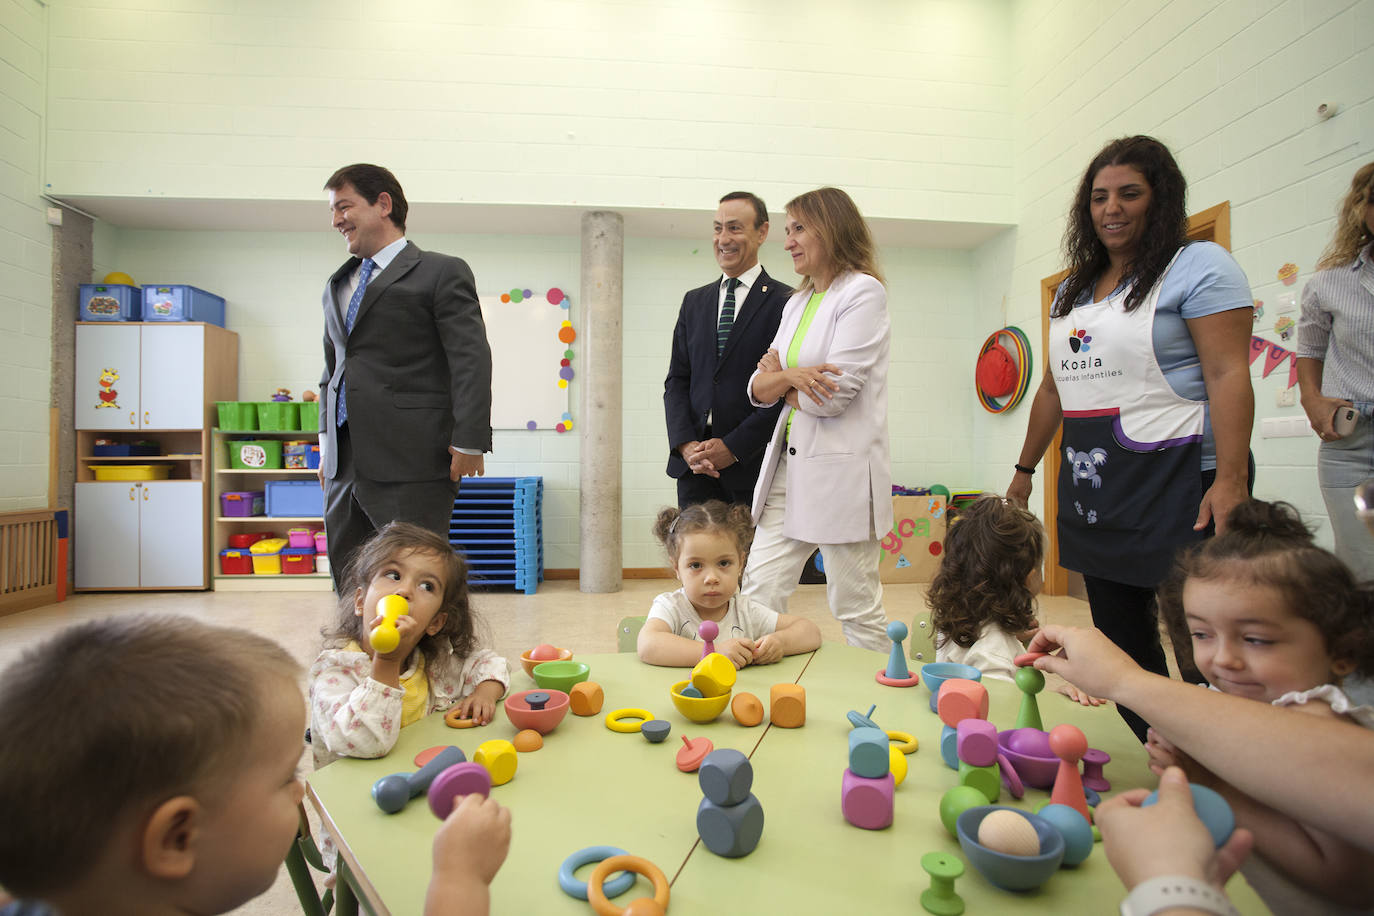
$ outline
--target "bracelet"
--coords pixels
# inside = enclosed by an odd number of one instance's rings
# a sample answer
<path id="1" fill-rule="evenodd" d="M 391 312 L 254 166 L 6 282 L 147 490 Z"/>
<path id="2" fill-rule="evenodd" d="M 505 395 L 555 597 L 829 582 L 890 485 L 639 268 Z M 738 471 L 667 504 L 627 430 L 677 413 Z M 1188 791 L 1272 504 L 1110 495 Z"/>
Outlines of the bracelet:
<path id="1" fill-rule="evenodd" d="M 1030 475 L 1034 475 L 1036 469 L 1033 467 L 1027 467 L 1017 463 L 1013 465 L 1016 471 Z"/>
<path id="2" fill-rule="evenodd" d="M 1147 916 L 1171 908 L 1184 907 L 1224 916 L 1236 916 L 1237 912 L 1223 891 L 1204 881 L 1190 877 L 1174 875 L 1151 878 L 1138 884 L 1120 904 L 1120 916 Z"/>

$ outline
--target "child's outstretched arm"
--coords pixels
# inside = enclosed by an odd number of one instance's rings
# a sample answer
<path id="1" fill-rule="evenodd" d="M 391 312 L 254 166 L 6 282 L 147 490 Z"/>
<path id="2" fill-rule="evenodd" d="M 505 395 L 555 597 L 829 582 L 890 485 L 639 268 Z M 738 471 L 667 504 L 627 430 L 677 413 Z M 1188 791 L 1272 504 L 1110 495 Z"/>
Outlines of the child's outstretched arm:
<path id="1" fill-rule="evenodd" d="M 641 661 L 654 665 L 674 667 L 692 667 L 702 658 L 703 642 L 677 635 L 671 631 L 666 621 L 650 617 L 641 629 L 637 641 L 637 653 Z M 736 668 L 741 668 L 753 662 L 755 643 L 750 639 L 737 639 L 715 640 L 716 651 L 727 656 L 734 663 Z"/>
<path id="2" fill-rule="evenodd" d="M 432 846 L 433 870 L 425 901 L 424 916 L 486 916 L 490 911 L 490 884 L 508 854 L 511 835 L 511 812 L 493 799 L 474 793 L 465 796 L 453 809 L 436 834 Z"/>
<path id="3" fill-rule="evenodd" d="M 818 626 L 809 619 L 787 614 L 779 614 L 774 632 L 763 636 L 758 639 L 755 646 L 753 662 L 757 664 L 775 663 L 785 656 L 814 650 L 820 647 L 822 639 Z"/>

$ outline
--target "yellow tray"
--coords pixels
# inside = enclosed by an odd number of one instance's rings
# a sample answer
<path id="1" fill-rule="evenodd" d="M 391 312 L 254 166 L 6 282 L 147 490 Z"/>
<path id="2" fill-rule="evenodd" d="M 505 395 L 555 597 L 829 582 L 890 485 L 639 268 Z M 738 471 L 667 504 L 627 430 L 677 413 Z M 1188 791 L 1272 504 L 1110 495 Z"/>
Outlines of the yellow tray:
<path id="1" fill-rule="evenodd" d="M 97 481 L 132 481 L 159 480 L 169 478 L 171 470 L 171 465 L 97 465 L 93 464 L 89 467 L 94 473 Z"/>

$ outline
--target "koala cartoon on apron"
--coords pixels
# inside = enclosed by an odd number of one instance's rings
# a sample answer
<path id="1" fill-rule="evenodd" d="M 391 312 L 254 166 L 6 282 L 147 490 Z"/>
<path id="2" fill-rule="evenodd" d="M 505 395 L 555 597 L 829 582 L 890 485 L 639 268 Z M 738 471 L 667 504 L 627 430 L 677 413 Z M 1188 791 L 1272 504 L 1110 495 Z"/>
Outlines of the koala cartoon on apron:
<path id="1" fill-rule="evenodd" d="M 1173 266 L 1173 260 L 1145 299 L 1132 313 L 1123 309 L 1129 288 L 1117 290 L 1105 300 L 1075 307 L 1067 316 L 1049 321 L 1049 361 L 1063 411 L 1063 459 L 1058 486 L 1058 532 L 1062 566 L 1091 576 L 1142 587 L 1154 587 L 1166 576 L 1179 548 L 1201 538 L 1193 529 L 1201 497 L 1201 454 L 1207 403 L 1182 397 L 1173 390 L 1159 366 L 1153 347 L 1153 319 L 1164 277 Z"/>

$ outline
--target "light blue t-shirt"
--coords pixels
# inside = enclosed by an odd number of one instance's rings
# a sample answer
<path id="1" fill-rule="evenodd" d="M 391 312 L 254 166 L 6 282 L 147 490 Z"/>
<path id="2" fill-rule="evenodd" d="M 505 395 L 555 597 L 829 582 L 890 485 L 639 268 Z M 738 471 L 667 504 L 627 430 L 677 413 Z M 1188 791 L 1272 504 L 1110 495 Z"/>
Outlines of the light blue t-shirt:
<path id="1" fill-rule="evenodd" d="M 1185 321 L 1234 309 L 1253 308 L 1253 297 L 1245 275 L 1228 251 L 1213 242 L 1194 242 L 1185 246 L 1164 277 L 1154 316 L 1152 333 L 1155 356 L 1166 379 L 1178 395 L 1196 401 L 1207 400 L 1201 362 Z M 1201 470 L 1206 471 L 1216 468 L 1215 448 L 1209 410 L 1205 424 Z M 1075 307 L 1090 303 L 1093 290 L 1090 286 L 1080 297 Z"/>

